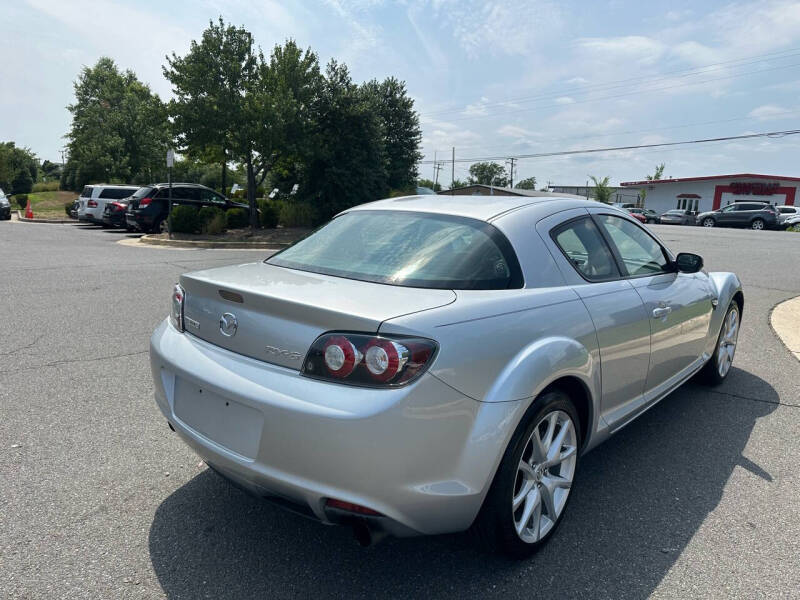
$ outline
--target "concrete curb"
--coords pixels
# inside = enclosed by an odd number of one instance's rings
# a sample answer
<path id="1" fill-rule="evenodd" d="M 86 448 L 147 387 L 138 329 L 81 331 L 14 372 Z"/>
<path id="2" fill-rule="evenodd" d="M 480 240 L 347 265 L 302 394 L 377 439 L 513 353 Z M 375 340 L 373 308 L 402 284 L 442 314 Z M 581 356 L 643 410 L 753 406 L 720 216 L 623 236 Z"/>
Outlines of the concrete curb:
<path id="1" fill-rule="evenodd" d="M 800 296 L 799 296 L 783 302 L 774 307 L 770 316 L 770 324 L 777 335 L 789 351 L 800 361 Z"/>
<path id="2" fill-rule="evenodd" d="M 248 242 L 234 242 L 212 241 L 188 240 L 171 240 L 151 237 L 150 235 L 145 235 L 139 238 L 139 243 L 148 245 L 178 248 L 199 248 L 222 249 L 249 249 L 280 250 L 288 246 L 288 243 Z"/>
<path id="3" fill-rule="evenodd" d="M 44 223 L 61 224 L 65 224 L 78 223 L 78 221 L 74 219 L 56 220 L 58 219 L 44 219 L 36 218 L 30 219 L 24 218 L 21 211 L 17 209 L 17 221 L 21 222 L 32 223 Z"/>

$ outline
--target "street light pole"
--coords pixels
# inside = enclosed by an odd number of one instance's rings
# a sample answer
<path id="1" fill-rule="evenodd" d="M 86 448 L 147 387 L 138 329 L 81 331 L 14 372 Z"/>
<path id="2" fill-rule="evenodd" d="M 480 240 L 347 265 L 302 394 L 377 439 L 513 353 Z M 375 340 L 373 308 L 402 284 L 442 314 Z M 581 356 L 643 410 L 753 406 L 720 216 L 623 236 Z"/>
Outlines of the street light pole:
<path id="1" fill-rule="evenodd" d="M 171 217 L 172 203 L 172 181 L 171 172 L 174 162 L 174 151 L 171 147 L 167 152 L 168 183 L 168 207 L 167 226 L 169 239 L 173 238 L 172 231 Z"/>

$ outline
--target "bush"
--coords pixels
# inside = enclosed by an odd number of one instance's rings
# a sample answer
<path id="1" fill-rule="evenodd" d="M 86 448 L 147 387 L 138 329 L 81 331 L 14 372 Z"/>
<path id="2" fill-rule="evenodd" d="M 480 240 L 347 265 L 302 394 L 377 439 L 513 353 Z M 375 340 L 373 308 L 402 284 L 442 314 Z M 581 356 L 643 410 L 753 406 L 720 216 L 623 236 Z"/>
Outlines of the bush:
<path id="1" fill-rule="evenodd" d="M 800 225 L 795 225 L 793 226 L 788 228 L 787 231 L 792 232 L 796 232 L 800 233 Z"/>
<path id="2" fill-rule="evenodd" d="M 26 194 L 17 194 L 13 196 L 17 204 L 21 209 L 25 209 L 27 206 L 28 199 L 28 195 Z"/>
<path id="3" fill-rule="evenodd" d="M 249 219 L 248 211 L 243 208 L 234 208 L 228 210 L 226 214 L 226 224 L 228 228 L 234 229 L 248 227 Z"/>
<path id="4" fill-rule="evenodd" d="M 35 183 L 33 186 L 32 191 L 35 192 L 58 191 L 60 187 L 60 181 L 52 181 L 50 182 L 45 182 Z"/>
<path id="5" fill-rule="evenodd" d="M 226 227 L 226 218 L 225 211 L 217 207 L 202 207 L 198 214 L 202 232 L 208 234 L 218 234 L 224 232 Z"/>
<path id="6" fill-rule="evenodd" d="M 273 228 L 277 227 L 279 218 L 279 209 L 273 202 L 267 199 L 258 200 L 258 207 L 260 211 L 259 220 L 262 228 Z"/>
<path id="7" fill-rule="evenodd" d="M 280 206 L 279 221 L 284 227 L 311 227 L 315 221 L 315 211 L 311 204 L 303 202 L 285 202 Z"/>
<path id="8" fill-rule="evenodd" d="M 201 228 L 201 221 L 198 212 L 194 207 L 183 205 L 173 207 L 171 218 L 172 231 L 182 233 L 195 233 Z"/>
<path id="9" fill-rule="evenodd" d="M 73 204 L 74 204 L 74 201 L 69 201 L 64 204 L 64 206 L 65 212 L 68 217 L 70 216 L 70 212 Z"/>

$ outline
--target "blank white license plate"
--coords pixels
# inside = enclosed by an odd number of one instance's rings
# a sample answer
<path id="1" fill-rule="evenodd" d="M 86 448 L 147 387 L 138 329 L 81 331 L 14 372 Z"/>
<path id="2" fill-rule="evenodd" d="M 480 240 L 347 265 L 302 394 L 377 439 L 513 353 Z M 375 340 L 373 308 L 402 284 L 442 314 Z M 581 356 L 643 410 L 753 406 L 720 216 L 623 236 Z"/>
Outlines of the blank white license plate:
<path id="1" fill-rule="evenodd" d="M 221 396 L 201 387 L 176 377 L 174 409 L 176 416 L 188 426 L 210 440 L 246 458 L 254 459 L 257 455 L 263 427 L 264 416 L 261 412 L 253 408 Z"/>

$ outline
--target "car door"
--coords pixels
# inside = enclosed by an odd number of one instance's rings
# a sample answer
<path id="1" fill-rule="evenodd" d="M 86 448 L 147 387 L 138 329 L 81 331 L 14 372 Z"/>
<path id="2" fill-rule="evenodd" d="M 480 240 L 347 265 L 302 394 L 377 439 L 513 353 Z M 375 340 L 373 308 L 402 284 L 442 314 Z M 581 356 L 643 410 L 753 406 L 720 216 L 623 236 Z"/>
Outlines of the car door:
<path id="1" fill-rule="evenodd" d="M 702 364 L 712 311 L 713 290 L 706 274 L 701 272 L 689 274 L 677 271 L 667 250 L 643 228 L 628 219 L 613 214 L 595 213 L 594 218 L 610 244 L 623 274 L 641 297 L 649 320 L 651 336 L 650 363 L 645 387 L 648 398 L 655 398 Z"/>
<path id="2" fill-rule="evenodd" d="M 736 203 L 733 213 L 733 224 L 738 227 L 747 226 L 750 220 L 757 210 L 756 210 L 759 206 L 747 203 Z"/>
<path id="3" fill-rule="evenodd" d="M 594 222 L 584 209 L 577 209 L 565 215 L 553 215 L 536 225 L 566 281 L 582 300 L 594 324 L 598 343 L 602 384 L 601 415 L 607 423 L 621 422 L 642 400 L 649 365 L 650 339 L 649 320 L 640 296 L 629 282 L 623 278 L 608 245 Z"/>
<path id="4" fill-rule="evenodd" d="M 717 225 L 724 226 L 730 226 L 734 224 L 735 214 L 734 216 L 735 205 L 728 205 L 720 210 L 716 215 L 715 218 Z"/>

